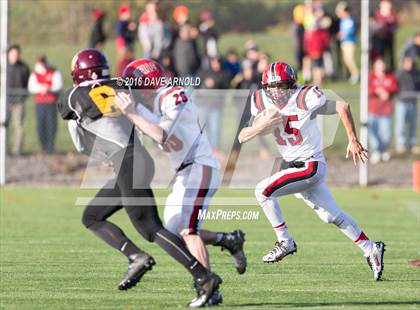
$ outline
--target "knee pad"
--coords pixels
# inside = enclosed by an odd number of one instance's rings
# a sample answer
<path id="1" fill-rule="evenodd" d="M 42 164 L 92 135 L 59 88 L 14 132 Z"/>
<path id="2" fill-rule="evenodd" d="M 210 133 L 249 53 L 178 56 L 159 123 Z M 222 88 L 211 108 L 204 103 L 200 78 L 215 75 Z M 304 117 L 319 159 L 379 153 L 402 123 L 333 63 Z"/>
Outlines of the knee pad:
<path id="1" fill-rule="evenodd" d="M 156 231 L 140 231 L 140 233 L 144 239 L 152 243 L 154 242 L 156 235 L 156 234 L 158 230 Z"/>
<path id="2" fill-rule="evenodd" d="M 174 191 L 170 194 L 169 194 L 166 200 L 165 206 L 163 214 L 163 220 L 165 229 L 176 235 L 180 235 L 182 219 L 182 212 L 183 202 L 182 200 L 183 196 L 175 195 Z"/>
<path id="3" fill-rule="evenodd" d="M 260 185 L 259 183 L 255 189 L 255 196 L 257 200 L 260 205 L 265 202 L 268 197 L 263 194 L 263 187 L 259 186 Z"/>
<path id="4" fill-rule="evenodd" d="M 299 193 L 295 194 L 296 198 L 303 199 L 308 206 L 315 211 L 318 216 L 323 222 L 328 224 L 335 223 L 335 221 L 339 221 L 340 216 L 342 212 L 333 205 L 328 205 L 329 202 L 321 201 L 309 193 Z"/>
<path id="5" fill-rule="evenodd" d="M 89 228 L 96 222 L 92 219 L 84 216 L 82 218 L 82 223 L 85 227 L 86 228 L 90 229 Z"/>
<path id="6" fill-rule="evenodd" d="M 180 224 L 181 222 L 181 214 L 178 214 L 168 219 L 165 219 L 165 223 L 164 225 L 165 229 L 178 236 L 182 235 L 181 234 Z"/>
<path id="7" fill-rule="evenodd" d="M 331 214 L 321 207 L 315 203 L 310 194 L 306 193 L 298 193 L 294 195 L 296 198 L 304 200 L 305 203 L 312 209 L 313 209 L 320 219 L 325 223 L 331 223 L 334 219 Z"/>
<path id="8" fill-rule="evenodd" d="M 83 225 L 87 228 L 89 228 L 93 225 L 98 222 L 95 215 L 90 212 L 88 208 L 86 208 L 82 216 L 82 220 L 81 220 Z"/>
<path id="9" fill-rule="evenodd" d="M 127 213 L 134 227 L 136 228 L 137 232 L 141 234 L 143 238 L 151 242 L 153 242 L 155 235 L 163 226 L 158 214 L 156 206 L 141 206 L 135 205 L 137 206 L 129 206 L 125 207 Z"/>
<path id="10" fill-rule="evenodd" d="M 346 218 L 346 215 L 342 212 L 340 212 L 336 217 L 333 222 L 333 224 L 337 226 L 338 227 L 340 227 L 344 222 Z"/>
<path id="11" fill-rule="evenodd" d="M 142 236 L 145 239 L 150 242 L 154 242 L 155 237 L 157 232 L 161 229 L 163 228 L 162 224 L 158 219 L 148 218 L 142 218 L 144 219 L 136 220 L 132 220 L 132 222 L 136 229 Z"/>
<path id="12" fill-rule="evenodd" d="M 348 226 L 357 226 L 356 222 L 354 220 L 351 216 L 346 213 L 342 211 L 335 219 L 333 223 L 338 227 L 341 228 Z"/>
<path id="13" fill-rule="evenodd" d="M 315 206 L 314 210 L 318 216 L 324 223 L 328 224 L 333 223 L 334 219 L 334 218 L 330 213 L 323 209 L 316 206 Z"/>
<path id="14" fill-rule="evenodd" d="M 154 242 L 155 237 L 157 232 L 162 228 L 162 226 L 152 225 L 148 225 L 144 223 L 139 223 L 134 225 L 139 234 L 146 240 L 150 242 Z"/>

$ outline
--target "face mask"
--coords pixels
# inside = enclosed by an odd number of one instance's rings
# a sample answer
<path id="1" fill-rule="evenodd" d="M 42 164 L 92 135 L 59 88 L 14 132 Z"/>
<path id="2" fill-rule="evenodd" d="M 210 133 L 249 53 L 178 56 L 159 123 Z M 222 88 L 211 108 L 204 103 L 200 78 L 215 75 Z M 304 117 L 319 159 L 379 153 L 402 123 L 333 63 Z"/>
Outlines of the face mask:
<path id="1" fill-rule="evenodd" d="M 264 90 L 267 95 L 272 101 L 274 104 L 278 105 L 282 105 L 286 104 L 292 95 L 294 94 L 295 88 L 288 88 L 270 87 L 266 87 Z"/>

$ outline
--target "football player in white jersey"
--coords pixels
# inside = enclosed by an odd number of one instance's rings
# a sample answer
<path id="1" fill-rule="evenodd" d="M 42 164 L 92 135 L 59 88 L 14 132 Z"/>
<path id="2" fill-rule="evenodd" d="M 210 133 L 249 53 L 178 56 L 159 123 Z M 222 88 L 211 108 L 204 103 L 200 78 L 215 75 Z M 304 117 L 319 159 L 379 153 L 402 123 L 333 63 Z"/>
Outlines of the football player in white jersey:
<path id="1" fill-rule="evenodd" d="M 324 180 L 327 170 L 327 165 L 322 151 L 321 136 L 317 126 L 316 119 L 316 114 L 334 114 L 338 113 L 347 133 L 348 140 L 347 155 L 352 154 L 355 166 L 358 160 L 365 163 L 368 157 L 367 151 L 358 140 L 351 112 L 348 104 L 344 102 L 327 100 L 322 91 L 315 85 L 297 86 L 295 72 L 289 65 L 283 62 L 274 62 L 266 67 L 262 76 L 262 89 L 258 90 L 252 95 L 251 104 L 251 111 L 252 117 L 247 127 L 242 129 L 238 138 L 241 143 L 246 142 L 261 134 L 273 133 L 277 144 L 279 153 L 283 158 L 282 166 L 279 172 L 259 182 L 255 190 L 255 194 L 258 201 L 276 233 L 277 241 L 273 249 L 263 257 L 263 262 L 276 262 L 297 251 L 297 246 L 286 225 L 277 197 L 293 194 L 304 201 L 311 208 L 315 211 L 322 221 L 335 225 L 362 250 L 373 272 L 375 280 L 380 280 L 383 269 L 383 256 L 385 248 L 384 242 L 374 242 L 369 239 L 357 224 L 354 219 L 338 207 Z"/>
<path id="2" fill-rule="evenodd" d="M 202 221 L 199 217 L 200 210 L 207 210 L 210 200 L 220 185 L 219 171 L 220 167 L 218 160 L 214 157 L 208 140 L 199 124 L 198 113 L 197 109 L 184 88 L 180 86 L 166 86 L 165 73 L 163 68 L 156 62 L 150 59 L 138 59 L 128 65 L 123 74 L 123 78 L 143 80 L 139 90 L 134 90 L 134 100 L 145 104 L 151 108 L 153 112 L 138 102 L 136 108 L 130 95 L 122 93 L 118 94 L 117 103 L 121 109 L 137 128 L 157 142 L 168 155 L 172 167 L 176 174 L 172 191 L 167 198 L 164 213 L 165 227 L 170 231 L 181 236 L 192 254 L 205 266 L 209 268 L 208 254 L 204 244 L 213 244 L 228 250 L 233 256 L 238 273 L 244 273 L 246 269 L 246 258 L 243 251 L 244 233 L 240 230 L 236 230 L 230 233 L 215 232 L 199 229 Z"/>

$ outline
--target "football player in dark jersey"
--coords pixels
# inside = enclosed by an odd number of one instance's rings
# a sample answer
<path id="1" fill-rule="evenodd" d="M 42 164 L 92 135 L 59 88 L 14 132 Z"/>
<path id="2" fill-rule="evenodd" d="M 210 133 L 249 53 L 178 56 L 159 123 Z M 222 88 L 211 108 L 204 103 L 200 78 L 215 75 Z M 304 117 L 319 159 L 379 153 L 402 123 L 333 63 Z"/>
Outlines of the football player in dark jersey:
<path id="1" fill-rule="evenodd" d="M 152 158 L 143 146 L 132 124 L 123 116 L 113 100 L 117 90 L 121 91 L 124 87 L 120 85 L 119 80 L 110 78 L 108 63 L 102 52 L 96 49 L 84 49 L 76 54 L 72 61 L 72 76 L 75 86 L 67 91 L 63 99 L 59 104 L 59 110 L 62 118 L 69 121 L 69 130 L 76 148 L 80 151 L 103 162 L 110 162 L 114 169 L 115 175 L 96 195 L 86 207 L 82 219 L 83 224 L 97 236 L 126 256 L 129 261 L 128 270 L 117 287 L 122 291 L 134 287 L 141 278 L 155 263 L 154 259 L 134 244 L 118 226 L 107 219 L 117 211 L 124 208 L 137 231 L 147 240 L 156 243 L 190 272 L 194 278 L 197 295 L 189 304 L 190 308 L 204 306 L 223 281 L 219 276 L 205 269 L 190 253 L 181 239 L 171 233 L 162 226 L 150 184 L 154 174 L 154 164 Z"/>

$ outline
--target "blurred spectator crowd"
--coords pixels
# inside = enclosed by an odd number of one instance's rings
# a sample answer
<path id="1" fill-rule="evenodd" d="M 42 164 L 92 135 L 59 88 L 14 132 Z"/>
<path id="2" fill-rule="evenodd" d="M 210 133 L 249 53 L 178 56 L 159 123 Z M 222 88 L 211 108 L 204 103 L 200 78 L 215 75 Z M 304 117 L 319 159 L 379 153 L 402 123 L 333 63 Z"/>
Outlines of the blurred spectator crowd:
<path id="1" fill-rule="evenodd" d="M 270 60 L 270 55 L 261 51 L 255 41 L 250 40 L 245 43 L 243 55 L 232 47 L 222 56 L 218 44 L 220 34 L 217 28 L 217 20 L 212 11 L 200 11 L 197 24 L 192 24 L 188 6 L 183 4 L 177 5 L 169 12 L 162 10 L 158 1 L 148 1 L 138 16 L 138 21 L 130 5 L 124 4 L 118 7 L 118 20 L 115 27 L 115 45 L 117 56 L 116 76 L 120 76 L 126 65 L 139 56 L 134 50 L 136 41 L 140 43 L 143 53 L 142 57 L 152 58 L 160 62 L 171 75 L 183 77 L 201 77 L 200 89 L 256 89 L 260 87 L 260 75 Z M 397 63 L 394 48 L 395 35 L 398 28 L 397 15 L 390 0 L 381 0 L 370 18 L 370 57 L 372 70 L 369 76 L 369 146 L 372 163 L 390 160 L 389 149 L 393 127 L 397 153 L 403 153 L 414 150 L 416 145 L 417 105 L 420 83 L 417 67 L 420 53 L 420 33 L 415 34 L 402 48 Z M 320 0 L 313 0 L 294 6 L 292 20 L 292 34 L 296 69 L 301 82 L 322 85 L 325 79 L 355 84 L 359 82 L 359 70 L 356 59 L 356 51 L 358 47 L 358 26 L 351 7 L 345 0 L 338 2 L 333 12 L 327 12 Z M 29 68 L 20 58 L 20 46 L 14 45 L 8 49 L 7 85 L 8 89 L 8 121 L 13 129 L 13 143 L 9 152 L 18 155 L 22 153 L 23 133 L 23 122 L 25 111 L 25 102 L 29 93 L 34 95 L 39 142 L 45 154 L 54 153 L 54 142 L 57 130 L 56 103 L 63 86 L 61 73 L 49 64 L 45 55 L 39 57 L 31 74 Z M 220 146 L 224 99 L 215 93 L 215 97 L 204 98 L 199 102 L 205 111 L 206 130 L 215 153 L 220 153 Z M 94 9 L 91 14 L 93 22 L 88 46 L 102 49 L 110 36 L 105 27 L 107 13 L 100 9 Z M 269 146 L 264 137 L 260 137 L 260 156 L 266 159 L 269 155 Z M 243 106 L 237 107 L 237 113 L 240 120 Z M 393 101 L 396 97 L 395 108 Z"/>
<path id="2" fill-rule="evenodd" d="M 408 151 L 418 153 L 416 145 L 417 111 L 417 104 L 420 88 L 420 77 L 417 68 L 419 63 L 420 47 L 420 32 L 416 34 L 402 47 L 397 66 L 395 60 L 395 37 L 398 27 L 398 19 L 391 0 L 381 0 L 371 16 L 369 22 L 369 56 L 372 70 L 369 74 L 369 148 L 371 155 L 371 163 L 375 164 L 381 161 L 388 161 L 391 157 L 389 150 L 393 128 L 395 137 L 396 153 L 402 154 Z M 313 0 L 295 6 L 293 13 L 293 32 L 296 67 L 301 73 L 302 80 L 306 82 L 312 81 L 318 85 L 322 85 L 324 79 L 341 80 L 344 74 L 348 76 L 348 83 L 355 85 L 359 79 L 359 71 L 355 59 L 355 51 L 358 46 L 357 33 L 357 25 L 350 6 L 347 2 L 343 1 L 338 2 L 335 9 L 335 15 L 325 11 L 321 1 Z"/>
<path id="3" fill-rule="evenodd" d="M 19 45 L 13 45 L 8 48 L 7 55 L 7 86 L 6 90 L 7 102 L 7 109 L 6 126 L 10 125 L 13 130 L 13 145 L 8 147 L 11 154 L 19 156 L 22 155 L 23 147 L 24 131 L 25 103 L 29 94 L 34 95 L 34 101 L 36 105 L 35 113 L 37 133 L 42 152 L 46 154 L 52 154 L 54 151 L 54 146 L 57 129 L 57 111 L 56 104 L 63 86 L 63 80 L 60 72 L 49 64 L 45 55 L 41 55 L 36 62 L 32 74 L 29 68 L 20 58 L 21 51 Z"/>

